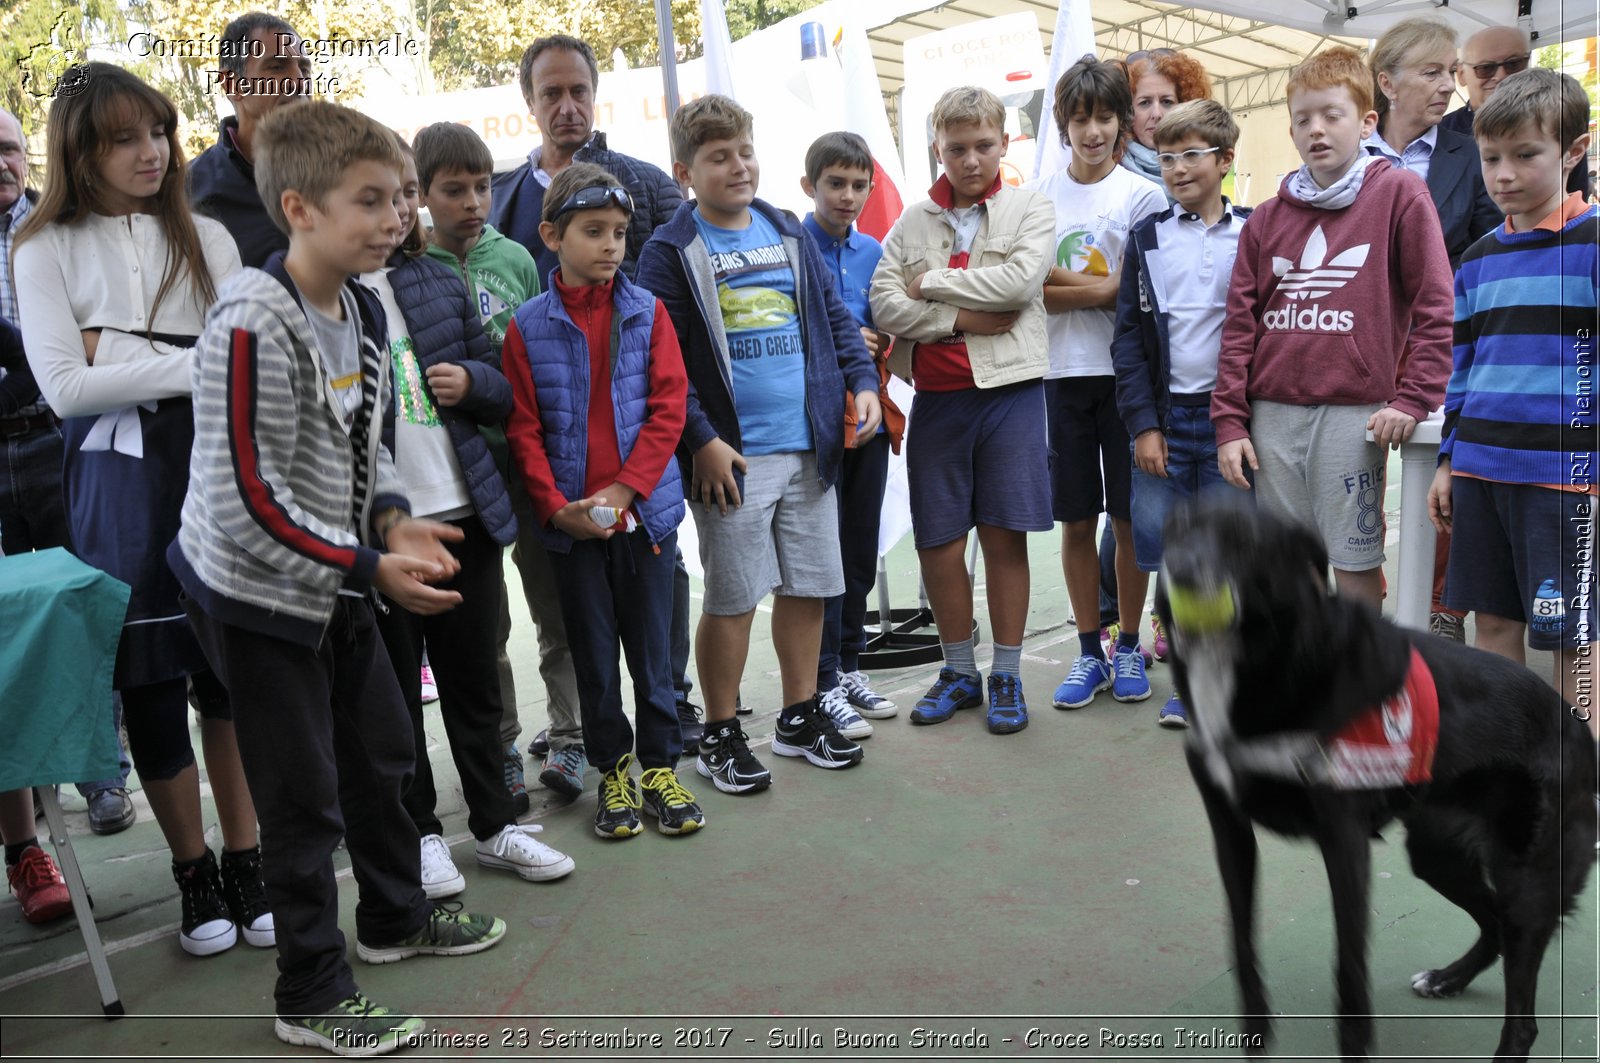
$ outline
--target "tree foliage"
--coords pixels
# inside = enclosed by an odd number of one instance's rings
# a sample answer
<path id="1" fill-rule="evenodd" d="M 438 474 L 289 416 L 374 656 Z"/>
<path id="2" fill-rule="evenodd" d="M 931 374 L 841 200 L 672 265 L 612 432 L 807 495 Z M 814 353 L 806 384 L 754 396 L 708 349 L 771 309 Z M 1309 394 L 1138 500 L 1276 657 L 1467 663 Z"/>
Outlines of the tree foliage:
<path id="1" fill-rule="evenodd" d="M 316 41 L 363 41 L 395 35 L 417 44 L 419 54 L 411 61 L 388 59 L 383 64 L 383 77 L 397 79 L 400 92 L 423 94 L 514 82 L 521 51 L 535 38 L 555 32 L 588 40 L 605 70 L 619 48 L 630 66 L 657 65 L 661 58 L 653 0 L 293 0 L 276 0 L 260 5 L 284 18 L 306 39 Z M 185 56 L 137 55 L 128 47 L 131 34 L 149 33 L 138 41 L 193 42 L 215 38 L 247 5 L 228 0 L 13 0 L 0 10 L 0 105 L 18 115 L 36 158 L 50 94 L 64 69 L 91 56 L 122 63 L 172 98 L 182 117 L 179 136 L 191 157 L 214 141 L 221 97 L 214 73 L 218 66 L 215 50 Z M 815 5 L 820 0 L 727 0 L 726 16 L 735 40 Z M 703 54 L 699 0 L 669 0 L 679 61 Z M 372 59 L 331 56 L 314 63 L 315 73 L 339 77 L 342 96 L 355 96 L 374 75 Z"/>

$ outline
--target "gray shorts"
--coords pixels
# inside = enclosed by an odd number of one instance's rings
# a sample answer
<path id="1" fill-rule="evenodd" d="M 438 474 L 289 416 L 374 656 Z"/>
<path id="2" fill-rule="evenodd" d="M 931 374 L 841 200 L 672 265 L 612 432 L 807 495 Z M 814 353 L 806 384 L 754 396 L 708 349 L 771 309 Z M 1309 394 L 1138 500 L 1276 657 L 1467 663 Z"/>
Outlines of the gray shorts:
<path id="1" fill-rule="evenodd" d="M 724 517 L 715 504 L 689 503 L 698 534 L 705 589 L 702 612 L 735 617 L 750 612 L 769 593 L 802 598 L 827 598 L 844 593 L 836 491 L 820 486 L 814 451 L 747 457 L 742 504 Z"/>
<path id="2" fill-rule="evenodd" d="M 1380 566 L 1384 561 L 1384 516 L 1385 456 L 1381 447 L 1366 440 L 1366 422 L 1384 404 L 1305 406 L 1253 401 L 1250 437 L 1260 467 L 1254 477 L 1258 504 L 1264 509 L 1319 530 L 1334 568 L 1359 573 Z"/>

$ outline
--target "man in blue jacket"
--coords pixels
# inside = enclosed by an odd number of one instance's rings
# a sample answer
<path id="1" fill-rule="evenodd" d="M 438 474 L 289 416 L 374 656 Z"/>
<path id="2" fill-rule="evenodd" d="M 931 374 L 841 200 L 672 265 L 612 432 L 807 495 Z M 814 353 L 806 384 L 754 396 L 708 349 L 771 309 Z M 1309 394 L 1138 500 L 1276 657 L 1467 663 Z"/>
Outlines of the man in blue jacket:
<path id="1" fill-rule="evenodd" d="M 260 122 L 281 105 L 298 100 L 311 77 L 311 64 L 298 34 L 289 23 L 277 16 L 255 11 L 236 17 L 224 30 L 219 44 L 221 81 L 235 114 L 222 120 L 217 143 L 196 157 L 188 168 L 190 199 L 196 210 L 221 222 L 235 238 L 243 266 L 260 268 L 273 253 L 288 249 L 289 237 L 272 222 L 256 189 L 253 161 L 254 133 Z"/>
<path id="2" fill-rule="evenodd" d="M 605 134 L 593 128 L 599 66 L 589 43 L 568 35 L 552 35 L 534 40 L 521 55 L 518 86 L 541 131 L 541 143 L 517 169 L 496 176 L 492 184 L 489 224 L 533 253 L 546 291 L 551 270 L 557 266 L 555 253 L 546 248 L 538 233 L 545 191 L 554 176 L 574 161 L 594 163 L 618 177 L 633 199 L 633 209 L 626 236 L 621 273 L 634 280 L 639 253 L 655 229 L 672 218 L 683 197 L 674 179 L 654 164 L 609 149 Z M 687 677 L 689 650 L 689 577 L 679 552 L 675 572 L 671 630 L 673 683 L 686 747 L 698 742 L 703 730 L 699 707 L 687 700 L 693 685 Z M 543 731 L 529 751 L 542 756 Z"/>

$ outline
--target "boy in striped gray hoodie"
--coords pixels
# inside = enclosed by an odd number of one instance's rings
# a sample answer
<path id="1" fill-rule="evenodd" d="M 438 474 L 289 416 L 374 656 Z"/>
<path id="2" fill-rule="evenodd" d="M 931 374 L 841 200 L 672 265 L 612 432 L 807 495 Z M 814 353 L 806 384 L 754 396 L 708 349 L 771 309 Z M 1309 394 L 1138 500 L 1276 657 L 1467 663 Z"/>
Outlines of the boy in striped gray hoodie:
<path id="1" fill-rule="evenodd" d="M 255 140 L 257 185 L 275 223 L 290 234 L 290 249 L 224 283 L 197 345 L 193 378 L 196 433 L 180 534 L 167 556 L 187 594 L 189 616 L 211 666 L 229 689 L 241 756 L 261 823 L 264 882 L 279 921 L 275 1032 L 280 1039 L 342 1054 L 384 1052 L 414 1041 L 423 1020 L 375 1005 L 358 991 L 345 956 L 332 854 L 343 837 L 361 889 L 356 911 L 357 955 L 367 963 L 388 963 L 419 954 L 458 955 L 487 949 L 505 934 L 503 920 L 431 907 L 420 885 L 419 835 L 401 803 L 416 759 L 406 708 L 374 623 L 374 589 L 415 614 L 454 608 L 461 596 L 429 585 L 452 577 L 458 566 L 445 543 L 462 537 L 458 528 L 412 518 L 390 455 L 381 442 L 383 403 L 390 391 L 384 312 L 376 296 L 351 278 L 381 266 L 401 238 L 396 206 L 403 162 L 392 133 L 354 110 L 312 101 L 279 112 L 262 123 Z"/>

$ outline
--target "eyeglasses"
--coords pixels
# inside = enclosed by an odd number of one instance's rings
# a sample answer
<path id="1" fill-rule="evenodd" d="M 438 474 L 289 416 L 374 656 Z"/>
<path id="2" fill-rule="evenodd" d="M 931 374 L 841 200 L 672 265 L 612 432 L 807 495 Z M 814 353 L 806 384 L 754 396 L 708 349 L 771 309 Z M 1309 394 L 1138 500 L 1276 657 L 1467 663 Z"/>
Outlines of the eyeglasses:
<path id="1" fill-rule="evenodd" d="M 1530 54 L 1523 54 L 1518 56 L 1512 56 L 1499 61 L 1469 64 L 1470 69 L 1480 81 L 1488 79 L 1494 75 L 1497 70 L 1503 68 L 1507 76 L 1527 70 L 1530 59 Z"/>
<path id="2" fill-rule="evenodd" d="M 1148 50 L 1140 50 L 1130 53 L 1126 57 L 1125 62 L 1130 65 L 1141 60 L 1176 56 L 1177 52 L 1171 48 L 1162 47 Z"/>
<path id="3" fill-rule="evenodd" d="M 1180 161 L 1185 167 L 1197 165 L 1208 155 L 1223 150 L 1215 146 L 1207 149 L 1192 149 L 1179 153 L 1158 153 L 1156 157 L 1161 170 L 1165 171 L 1173 169 Z"/>
<path id="4" fill-rule="evenodd" d="M 549 219 L 553 221 L 570 212 L 602 208 L 608 205 L 614 205 L 631 215 L 634 209 L 631 197 L 627 189 L 619 186 L 591 186 L 579 190 L 567 199 Z"/>

